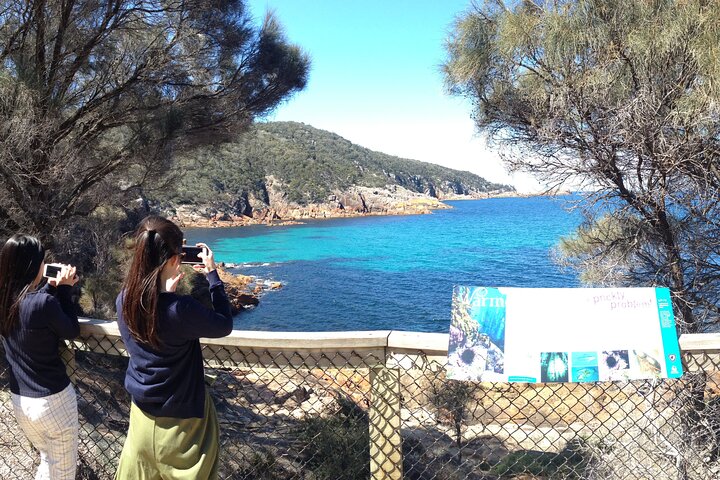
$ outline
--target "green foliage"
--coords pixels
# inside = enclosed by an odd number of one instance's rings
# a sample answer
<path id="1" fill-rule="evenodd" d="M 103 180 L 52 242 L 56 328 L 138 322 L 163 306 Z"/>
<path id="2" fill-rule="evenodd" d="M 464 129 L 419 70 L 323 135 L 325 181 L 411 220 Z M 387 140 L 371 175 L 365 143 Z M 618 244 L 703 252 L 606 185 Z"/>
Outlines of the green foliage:
<path id="1" fill-rule="evenodd" d="M 511 145 L 504 155 L 509 168 L 529 172 L 548 185 L 588 189 L 588 201 L 583 208 L 588 220 L 576 238 L 562 245 L 568 263 L 580 270 L 588 282 L 634 286 L 670 286 L 681 331 L 697 332 L 713 327 L 720 315 L 720 167 L 720 84 L 716 80 L 720 65 L 720 11 L 716 3 L 703 0 L 642 2 L 611 0 L 579 0 L 567 2 L 507 2 L 490 0 L 474 5 L 458 18 L 447 45 L 448 59 L 444 67 L 449 90 L 472 100 L 476 125 L 494 140 Z"/>
<path id="2" fill-rule="evenodd" d="M 468 415 L 468 411 L 474 398 L 473 394 L 475 386 L 469 383 L 451 380 L 443 380 L 433 384 L 433 390 L 430 399 L 434 406 L 441 412 L 447 414 L 452 422 L 456 445 L 461 449 L 462 445 L 462 428 L 467 420 Z M 462 458 L 462 450 L 460 450 L 458 456 L 460 462 Z"/>
<path id="3" fill-rule="evenodd" d="M 646 235 L 643 231 L 644 224 L 636 218 L 616 214 L 604 216 L 580 226 L 573 235 L 561 238 L 557 251 L 557 261 L 562 265 L 580 269 L 580 279 L 585 285 L 605 287 L 620 286 L 633 282 L 633 265 L 638 267 L 644 264 L 641 255 L 650 256 L 657 253 L 645 250 L 653 248 L 652 242 L 645 242 L 642 248 L 632 248 L 632 245 L 642 241 Z"/>
<path id="4" fill-rule="evenodd" d="M 249 459 L 239 468 L 234 469 L 230 472 L 223 472 L 221 473 L 229 476 L 225 478 L 232 478 L 242 480 L 282 480 L 288 478 L 288 472 L 284 471 L 279 465 L 273 452 L 266 448 L 261 447 L 253 452 Z"/>
<path id="5" fill-rule="evenodd" d="M 348 398 L 339 395 L 336 399 L 338 406 L 338 412 L 326 418 L 319 417 L 305 419 L 299 431 L 299 438 L 303 445 L 308 465 L 319 479 L 350 480 L 369 478 L 370 473 L 369 468 L 370 461 L 369 446 L 369 422 L 367 413 Z"/>
<path id="6" fill-rule="evenodd" d="M 510 453 L 497 464 L 490 469 L 489 473 L 503 478 L 517 475 L 528 474 L 545 478 L 584 479 L 583 472 L 589 463 L 588 454 L 583 442 L 579 441 L 569 444 L 561 453 L 553 453 L 538 451 L 517 451 Z"/>
<path id="7" fill-rule="evenodd" d="M 235 142 L 218 146 L 202 147 L 182 157 L 178 166 L 183 175 L 175 181 L 177 189 L 168 196 L 159 192 L 155 194 L 159 199 L 182 203 L 208 204 L 218 201 L 231 202 L 243 190 L 256 198 L 267 201 L 268 176 L 280 182 L 287 201 L 304 205 L 324 202 L 333 191 L 342 191 L 354 185 L 370 187 L 382 187 L 386 185 L 400 185 L 412 191 L 434 194 L 440 191 L 447 193 L 486 192 L 495 190 L 511 191 L 512 187 L 491 183 L 476 175 L 418 161 L 403 159 L 377 152 L 355 145 L 335 134 L 295 122 L 271 122 L 256 124 L 249 132 L 237 138 Z"/>
<path id="8" fill-rule="evenodd" d="M 98 210 L 90 217 L 74 224 L 74 228 L 67 236 L 71 241 L 61 247 L 68 252 L 67 261 L 77 266 L 81 276 L 81 291 L 79 303 L 84 314 L 94 318 L 105 319 L 115 318 L 115 298 L 121 290 L 126 270 L 131 258 L 132 253 L 127 240 L 121 240 L 119 224 L 124 214 L 116 209 L 104 208 Z M 61 262 L 66 259 L 61 257 Z"/>
<path id="9" fill-rule="evenodd" d="M 262 450 L 259 452 L 254 452 L 249 462 L 249 473 L 247 478 L 258 480 L 280 480 L 286 478 L 287 472 L 276 473 L 276 459 L 272 453 L 268 451 L 263 452 Z"/>
<path id="10" fill-rule="evenodd" d="M 115 313 L 113 308 L 116 297 L 120 291 L 122 286 L 122 273 L 113 268 L 113 272 L 95 272 L 85 277 L 82 286 L 82 291 L 79 302 L 82 309 L 83 313 L 93 318 L 104 319 L 109 319 L 114 317 Z"/>
<path id="11" fill-rule="evenodd" d="M 114 1 L 0 0 L 0 162 L 0 234 L 22 231 L 38 235 L 49 248 L 67 243 L 67 226 L 85 218 L 102 206 L 128 204 L 146 184 L 158 188 L 158 179 L 172 169 L 174 157 L 199 145 L 216 144 L 247 128 L 257 116 L 262 116 L 305 87 L 310 63 L 308 55 L 287 40 L 277 20 L 269 13 L 260 25 L 255 25 L 244 0 L 161 2 Z"/>
<path id="12" fill-rule="evenodd" d="M 630 98 L 645 95 L 679 95 L 686 107 L 697 104 L 692 98 L 718 98 L 720 91 L 716 82 L 693 83 L 686 91 L 674 89 L 686 68 L 706 79 L 712 78 L 719 69 L 718 57 L 706 54 L 718 50 L 720 14 L 716 8 L 706 8 L 703 1 L 673 2 L 630 2 L 599 0 L 581 0 L 570 2 L 524 2 L 506 6 L 502 1 L 486 1 L 459 18 L 448 44 L 449 59 L 445 66 L 449 88 L 477 99 L 477 120 L 480 126 L 517 127 L 519 121 L 537 129 L 552 116 L 576 115 L 582 125 L 584 116 L 602 104 L 608 111 L 621 106 Z M 581 87 L 584 104 L 573 104 L 573 92 Z M 551 125 L 555 130 L 574 129 L 574 123 Z M 682 64 L 682 60 L 693 62 L 692 66 Z"/>

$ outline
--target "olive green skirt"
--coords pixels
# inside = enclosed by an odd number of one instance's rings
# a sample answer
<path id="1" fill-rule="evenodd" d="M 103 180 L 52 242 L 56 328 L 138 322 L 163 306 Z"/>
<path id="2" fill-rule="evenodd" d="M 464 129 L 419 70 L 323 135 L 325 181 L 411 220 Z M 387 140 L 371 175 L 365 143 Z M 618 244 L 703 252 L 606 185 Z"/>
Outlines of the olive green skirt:
<path id="1" fill-rule="evenodd" d="M 191 479 L 195 480 L 216 479 L 218 475 L 219 437 L 219 429 L 215 407 L 209 395 L 206 391 L 204 418 L 189 418 L 155 417 L 144 412 L 133 403 L 131 405 L 129 431 L 125 441 L 116 475 L 116 480 L 160 480 Z"/>

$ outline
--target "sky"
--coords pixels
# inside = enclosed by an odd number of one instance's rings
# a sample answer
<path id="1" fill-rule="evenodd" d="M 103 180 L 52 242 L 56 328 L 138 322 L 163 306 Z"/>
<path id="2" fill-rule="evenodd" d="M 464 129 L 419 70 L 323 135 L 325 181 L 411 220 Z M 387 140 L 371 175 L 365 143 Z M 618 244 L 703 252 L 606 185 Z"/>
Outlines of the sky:
<path id="1" fill-rule="evenodd" d="M 441 69 L 446 56 L 444 46 L 455 18 L 470 6 L 469 0 L 250 0 L 246 3 L 259 24 L 268 10 L 272 10 L 284 28 L 289 41 L 298 45 L 311 56 L 312 65 L 307 87 L 277 108 L 267 119 L 273 121 L 295 121 L 333 132 L 361 146 L 396 156 L 429 162 L 460 170 L 471 171 L 491 181 L 514 185 L 520 192 L 532 192 L 542 189 L 535 180 L 524 174 L 509 175 L 503 166 L 496 147 L 488 147 L 476 131 L 471 117 L 472 109 L 469 99 L 447 95 Z"/>

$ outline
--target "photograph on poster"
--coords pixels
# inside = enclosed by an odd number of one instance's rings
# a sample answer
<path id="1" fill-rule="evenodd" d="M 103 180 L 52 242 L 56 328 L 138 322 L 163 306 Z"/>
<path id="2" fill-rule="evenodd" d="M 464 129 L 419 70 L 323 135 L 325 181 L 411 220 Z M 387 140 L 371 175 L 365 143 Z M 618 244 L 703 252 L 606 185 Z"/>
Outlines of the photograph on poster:
<path id="1" fill-rule="evenodd" d="M 448 353 L 448 368 L 463 378 L 475 380 L 486 379 L 504 373 L 505 319 L 505 296 L 496 289 L 490 289 L 466 287 L 456 287 L 453 298 L 452 309 L 453 322 L 450 328 L 450 341 Z"/>
<path id="2" fill-rule="evenodd" d="M 576 382 L 595 382 L 599 380 L 598 359 L 598 352 L 572 352 L 571 357 L 572 370 L 571 375 L 571 381 Z"/>
<path id="3" fill-rule="evenodd" d="M 600 378 L 612 381 L 615 380 L 628 380 L 630 378 L 630 367 L 629 354 L 627 350 L 618 350 L 614 351 L 602 351 L 600 357 Z"/>
<path id="4" fill-rule="evenodd" d="M 660 378 L 662 371 L 660 361 L 661 356 L 659 350 L 656 349 L 650 352 L 637 350 L 633 350 L 633 357 L 636 361 L 637 375 L 633 376 L 636 378 Z"/>
<path id="5" fill-rule="evenodd" d="M 565 352 L 542 352 L 540 358 L 541 366 L 540 370 L 541 374 L 540 376 L 541 382 L 567 382 L 569 379 L 569 373 L 568 354 Z"/>

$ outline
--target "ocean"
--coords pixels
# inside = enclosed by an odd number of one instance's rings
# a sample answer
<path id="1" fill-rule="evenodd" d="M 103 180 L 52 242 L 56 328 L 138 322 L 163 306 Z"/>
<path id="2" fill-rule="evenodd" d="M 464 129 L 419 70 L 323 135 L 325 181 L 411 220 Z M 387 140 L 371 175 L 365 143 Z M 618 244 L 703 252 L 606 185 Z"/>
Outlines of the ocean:
<path id="1" fill-rule="evenodd" d="M 453 285 L 512 287 L 579 287 L 577 275 L 559 268 L 553 261 L 553 252 L 561 237 L 572 233 L 580 223 L 580 215 L 568 209 L 579 198 L 575 196 L 558 196 L 451 201 L 452 209 L 438 210 L 429 215 L 397 216 L 379 216 L 309 221 L 302 225 L 270 227 L 265 226 L 207 229 L 186 229 L 185 234 L 189 244 L 204 240 L 213 249 L 217 260 L 236 265 L 231 271 L 283 283 L 282 289 L 266 292 L 256 308 L 241 312 L 235 319 L 235 328 L 249 330 L 294 331 L 401 330 L 429 332 L 448 332 Z"/>

